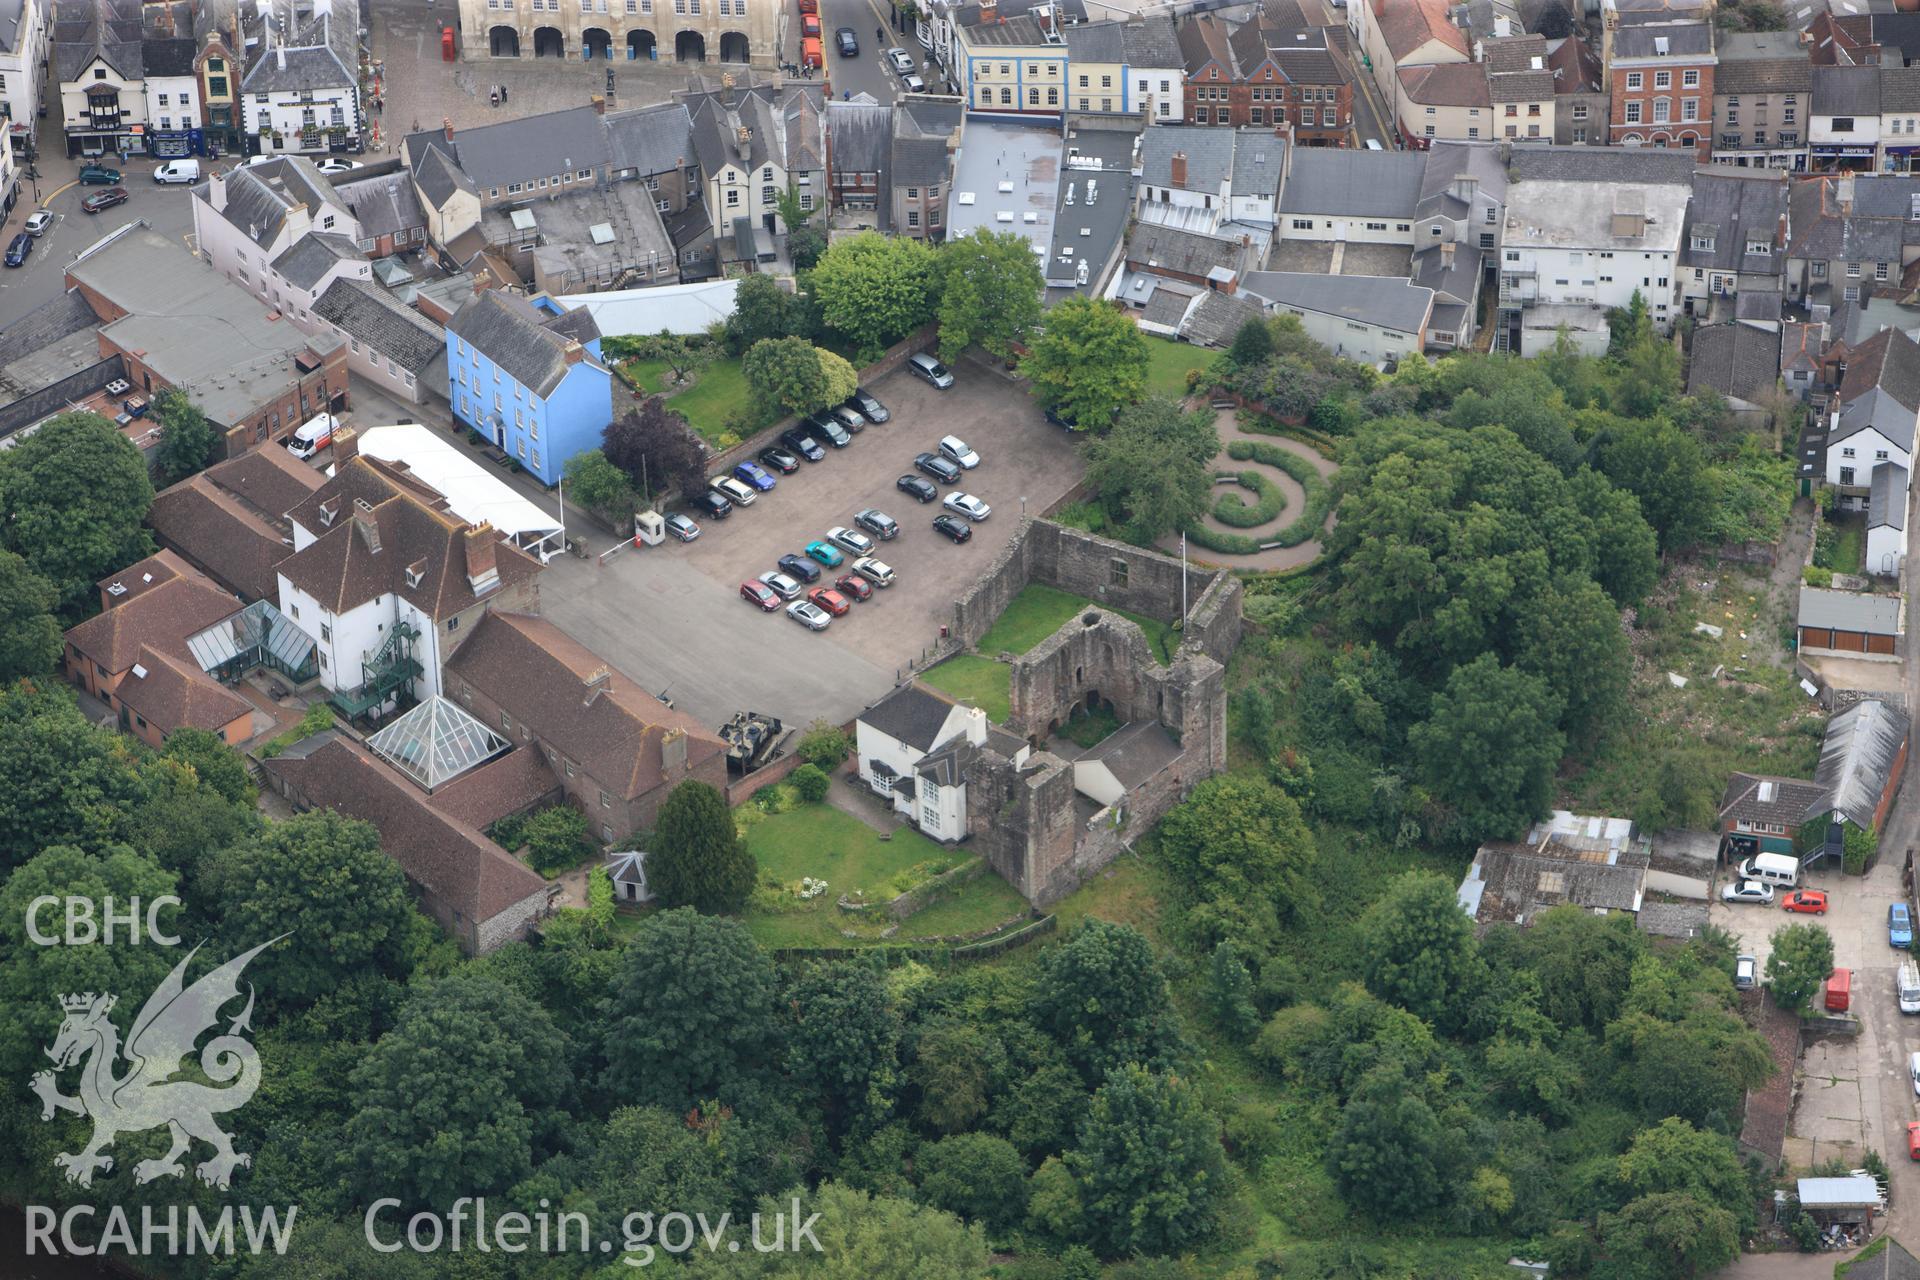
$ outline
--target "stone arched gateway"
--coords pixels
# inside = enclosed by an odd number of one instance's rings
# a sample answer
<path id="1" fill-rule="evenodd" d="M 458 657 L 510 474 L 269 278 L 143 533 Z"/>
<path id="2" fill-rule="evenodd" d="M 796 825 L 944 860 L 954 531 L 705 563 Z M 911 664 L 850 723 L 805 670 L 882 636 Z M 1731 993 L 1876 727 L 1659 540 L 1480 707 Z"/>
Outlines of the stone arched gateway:
<path id="1" fill-rule="evenodd" d="M 652 31 L 644 29 L 635 29 L 628 32 L 626 41 L 627 49 L 628 60 L 652 60 L 657 58 L 657 39 Z"/>
<path id="2" fill-rule="evenodd" d="M 675 40 L 675 61 L 686 62 L 704 62 L 706 58 L 706 38 L 698 31 L 684 30 L 677 33 Z"/>
<path id="3" fill-rule="evenodd" d="M 564 37 L 559 29 L 551 27 L 540 27 L 534 31 L 534 57 L 539 58 L 551 57 L 564 59 L 565 53 Z"/>
<path id="4" fill-rule="evenodd" d="M 612 59 L 612 36 L 607 30 L 597 27 L 587 27 L 582 32 L 582 58 L 587 60 L 598 59 Z"/>
<path id="5" fill-rule="evenodd" d="M 521 55 L 519 35 L 515 28 L 507 26 L 494 26 L 489 31 L 489 55 L 498 58 L 517 58 Z"/>
<path id="6" fill-rule="evenodd" d="M 724 63 L 748 63 L 751 57 L 749 39 L 744 32 L 730 31 L 721 34 L 719 50 L 719 60 Z"/>

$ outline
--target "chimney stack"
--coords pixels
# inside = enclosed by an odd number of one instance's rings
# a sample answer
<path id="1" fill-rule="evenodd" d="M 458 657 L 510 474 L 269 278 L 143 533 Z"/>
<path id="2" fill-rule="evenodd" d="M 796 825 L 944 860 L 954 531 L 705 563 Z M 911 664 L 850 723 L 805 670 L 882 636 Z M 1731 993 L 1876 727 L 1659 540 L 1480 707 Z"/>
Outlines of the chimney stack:
<path id="1" fill-rule="evenodd" d="M 586 691 L 583 700 L 583 705 L 590 706 L 604 693 L 610 689 L 611 671 L 608 666 L 602 665 L 589 674 L 584 682 Z"/>
<path id="2" fill-rule="evenodd" d="M 967 711 L 967 719 L 965 727 L 965 733 L 968 743 L 977 746 L 984 746 L 987 740 L 988 719 L 984 710 L 971 706 Z"/>
<path id="3" fill-rule="evenodd" d="M 687 736 L 685 730 L 676 727 L 663 731 L 660 742 L 661 760 L 663 775 L 670 777 L 685 769 L 687 761 Z"/>
<path id="4" fill-rule="evenodd" d="M 449 117 L 443 117 L 443 138 L 446 143 L 451 144 L 454 139 L 454 128 Z"/>
<path id="5" fill-rule="evenodd" d="M 348 427 L 337 426 L 331 437 L 334 464 L 337 467 L 352 458 L 358 456 L 358 447 L 357 432 Z"/>
<path id="6" fill-rule="evenodd" d="M 1840 212 L 1843 217 L 1851 214 L 1853 205 L 1855 184 L 1852 174 L 1842 174 L 1836 182 L 1836 189 Z"/>
<path id="7" fill-rule="evenodd" d="M 985 24 L 997 23 L 1000 21 L 998 11 L 998 0 L 980 0 L 980 23 Z"/>
<path id="8" fill-rule="evenodd" d="M 1171 158 L 1171 182 L 1174 187 L 1182 189 L 1186 188 L 1188 176 L 1188 158 L 1183 151 L 1176 151 Z"/>
<path id="9" fill-rule="evenodd" d="M 371 509 L 357 502 L 352 517 L 352 523 L 356 534 L 370 553 L 377 555 L 381 552 L 381 535 L 378 522 Z"/>
<path id="10" fill-rule="evenodd" d="M 571 365 L 581 363 L 584 358 L 585 349 L 578 341 L 569 341 L 564 353 L 564 363 Z"/>
<path id="11" fill-rule="evenodd" d="M 284 72 L 286 68 L 285 48 L 284 45 L 276 45 L 277 70 Z"/>
<path id="12" fill-rule="evenodd" d="M 1444 268 L 1451 269 L 1453 265 L 1455 256 L 1455 242 L 1448 240 L 1441 245 L 1441 258 Z"/>
<path id="13" fill-rule="evenodd" d="M 1477 190 L 1477 177 L 1468 173 L 1454 175 L 1449 185 L 1449 194 L 1463 203 L 1471 205 Z"/>
<path id="14" fill-rule="evenodd" d="M 490 522 L 484 521 L 466 529 L 464 535 L 464 544 L 467 580 L 474 595 L 482 595 L 498 586 L 500 580 L 497 566 L 496 533 Z"/>

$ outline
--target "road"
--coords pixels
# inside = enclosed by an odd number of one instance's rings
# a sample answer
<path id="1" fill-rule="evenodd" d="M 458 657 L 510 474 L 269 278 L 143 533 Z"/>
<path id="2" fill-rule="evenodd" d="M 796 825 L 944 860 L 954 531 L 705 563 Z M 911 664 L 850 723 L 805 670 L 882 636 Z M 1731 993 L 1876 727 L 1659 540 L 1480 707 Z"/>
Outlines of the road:
<path id="1" fill-rule="evenodd" d="M 871 0 L 820 0 L 824 52 L 831 87 L 836 98 L 846 94 L 868 94 L 882 104 L 893 102 L 901 93 L 901 82 L 880 56 L 887 47 L 903 47 L 918 63 L 924 62 L 926 52 L 915 37 L 886 27 L 891 6 L 882 7 Z M 859 55 L 851 59 L 840 57 L 833 37 L 836 29 L 843 26 L 852 28 L 859 46 Z M 801 20 L 796 8 L 791 21 L 791 30 L 799 31 Z M 876 28 L 885 29 L 886 44 L 875 43 Z M 945 87 L 929 85 L 930 90 Z"/>
<path id="2" fill-rule="evenodd" d="M 1390 125 L 1391 113 L 1383 104 L 1371 73 L 1356 74 L 1352 116 L 1352 129 L 1358 146 L 1364 146 L 1367 140 L 1379 141 L 1385 149 L 1397 149 L 1394 132 Z"/>

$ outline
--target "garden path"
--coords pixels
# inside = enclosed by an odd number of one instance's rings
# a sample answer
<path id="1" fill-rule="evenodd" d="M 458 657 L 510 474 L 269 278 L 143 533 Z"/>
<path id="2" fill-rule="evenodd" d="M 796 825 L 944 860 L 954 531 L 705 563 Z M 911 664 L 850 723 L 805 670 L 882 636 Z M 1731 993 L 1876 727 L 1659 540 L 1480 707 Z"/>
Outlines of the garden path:
<path id="1" fill-rule="evenodd" d="M 1214 472 L 1254 470 L 1274 481 L 1286 497 L 1286 506 L 1271 525 L 1256 529 L 1238 529 L 1222 523 L 1209 510 L 1202 521 L 1207 527 L 1225 533 L 1258 537 L 1268 535 L 1296 517 L 1306 501 L 1303 488 L 1294 478 L 1279 469 L 1250 459 L 1230 459 L 1225 448 L 1234 441 L 1253 441 L 1278 446 L 1305 458 L 1325 478 L 1331 478 L 1339 466 L 1309 445 L 1289 437 L 1248 431 L 1239 425 L 1235 409 L 1217 410 L 1214 423 L 1223 447 L 1209 466 Z M 1288 569 L 1310 563 L 1322 553 L 1322 543 L 1317 537 L 1290 547 L 1274 547 L 1249 555 L 1229 554 L 1189 545 L 1188 559 L 1236 569 L 1267 571 Z M 1180 539 L 1176 533 L 1161 539 L 1157 546 L 1162 551 L 1178 555 Z"/>

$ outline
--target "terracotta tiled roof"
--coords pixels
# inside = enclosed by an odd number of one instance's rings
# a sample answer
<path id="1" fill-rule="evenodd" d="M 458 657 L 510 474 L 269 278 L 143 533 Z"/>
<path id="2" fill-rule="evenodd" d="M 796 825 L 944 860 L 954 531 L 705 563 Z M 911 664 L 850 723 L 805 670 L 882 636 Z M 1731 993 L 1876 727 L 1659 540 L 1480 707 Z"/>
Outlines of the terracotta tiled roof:
<path id="1" fill-rule="evenodd" d="M 500 818 L 523 811 L 558 789 L 561 785 L 537 748 L 529 746 L 510 751 L 433 791 L 433 806 L 454 818 L 481 830 Z"/>
<path id="2" fill-rule="evenodd" d="M 1771 822 L 1793 828 L 1804 822 L 1812 810 L 1826 801 L 1829 795 L 1826 788 L 1809 781 L 1740 773 L 1730 776 L 1718 813 L 1722 825 L 1730 821 Z M 1763 799 L 1763 788 L 1769 798 Z"/>
<path id="3" fill-rule="evenodd" d="M 274 566 L 292 551 L 290 541 L 272 523 L 202 474 L 160 492 L 149 511 L 148 522 L 165 546 L 175 548 L 246 599 L 274 599 L 278 593 Z"/>
<path id="4" fill-rule="evenodd" d="M 1429 41 L 1437 41 L 1467 59 L 1469 52 L 1466 35 L 1448 21 L 1445 0 L 1370 0 L 1374 19 L 1396 63 L 1412 54 Z"/>
<path id="5" fill-rule="evenodd" d="M 1848 354 L 1846 372 L 1837 394 L 1842 402 L 1849 402 L 1878 386 L 1907 408 L 1920 411 L 1920 346 L 1897 329 L 1887 329 L 1856 345 Z"/>
<path id="6" fill-rule="evenodd" d="M 251 716 L 252 703 L 203 674 L 192 661 L 172 658 L 149 645 L 141 647 L 135 663 L 115 689 L 120 702 L 165 734 L 180 728 L 193 728 L 216 732 L 239 718 Z"/>
<path id="7" fill-rule="evenodd" d="M 463 682 L 506 710 L 514 720 L 583 768 L 599 783 L 625 800 L 644 795 L 665 782 L 677 781 L 663 770 L 662 741 L 672 732 L 685 734 L 687 767 L 694 767 L 725 751 L 719 739 L 693 718 L 669 708 L 543 618 L 491 610 L 447 664 L 448 685 L 457 692 Z M 608 679 L 604 691 L 592 697 L 592 679 L 603 671 Z"/>
<path id="8" fill-rule="evenodd" d="M 241 602 L 196 572 L 170 580 L 125 603 L 78 624 L 66 633 L 67 642 L 113 675 L 132 667 L 142 647 L 148 644 L 168 653 L 184 653 L 184 640 L 240 610 Z"/>
<path id="9" fill-rule="evenodd" d="M 284 522 L 286 514 L 325 484 L 326 478 L 322 472 L 293 457 L 283 447 L 269 446 L 252 450 L 207 469 L 200 474 L 275 522 Z"/>
<path id="10" fill-rule="evenodd" d="M 102 579 L 97 584 L 109 606 L 127 603 L 145 592 L 176 578 L 195 574 L 193 568 L 172 550 L 164 549 Z M 120 587 L 119 592 L 111 589 L 116 586 Z"/>

